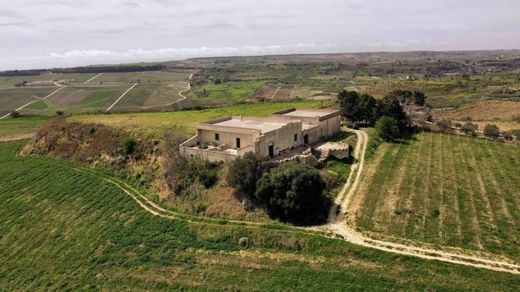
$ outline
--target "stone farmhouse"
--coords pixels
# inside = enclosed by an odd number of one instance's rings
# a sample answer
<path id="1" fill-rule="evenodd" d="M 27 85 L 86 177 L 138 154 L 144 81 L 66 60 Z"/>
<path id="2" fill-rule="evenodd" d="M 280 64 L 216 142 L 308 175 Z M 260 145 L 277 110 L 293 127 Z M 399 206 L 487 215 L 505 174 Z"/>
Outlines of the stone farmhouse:
<path id="1" fill-rule="evenodd" d="M 273 114 L 265 118 L 238 116 L 228 116 L 201 122 L 197 125 L 197 135 L 191 138 L 180 145 L 180 153 L 187 157 L 196 157 L 210 161 L 230 161 L 249 152 L 257 153 L 267 159 L 286 153 L 300 146 L 311 146 L 334 135 L 340 131 L 340 111 L 331 109 L 300 109 L 290 108 Z"/>

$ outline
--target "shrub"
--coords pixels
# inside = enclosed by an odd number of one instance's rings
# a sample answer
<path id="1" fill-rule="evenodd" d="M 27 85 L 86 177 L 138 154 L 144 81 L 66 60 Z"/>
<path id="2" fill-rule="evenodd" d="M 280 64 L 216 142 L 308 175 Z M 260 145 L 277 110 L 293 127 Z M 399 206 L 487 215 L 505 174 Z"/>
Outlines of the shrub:
<path id="1" fill-rule="evenodd" d="M 503 135 L 505 140 L 508 141 L 512 141 L 513 139 L 513 135 L 512 131 L 506 131 L 508 132 L 504 132 Z"/>
<path id="2" fill-rule="evenodd" d="M 12 118 L 16 118 L 21 117 L 21 115 L 18 111 L 14 111 L 10 113 L 10 115 Z"/>
<path id="3" fill-rule="evenodd" d="M 375 128 L 376 132 L 383 140 L 388 141 L 392 141 L 397 138 L 398 138 L 400 133 L 399 131 L 398 122 L 393 118 L 386 116 L 382 116 L 376 123 Z"/>
<path id="4" fill-rule="evenodd" d="M 122 148 L 125 155 L 129 155 L 135 152 L 136 141 L 134 139 L 130 138 L 126 138 L 123 142 Z"/>
<path id="5" fill-rule="evenodd" d="M 520 129 L 514 129 L 510 131 L 512 136 L 514 136 L 516 140 L 520 140 Z"/>
<path id="6" fill-rule="evenodd" d="M 243 157 L 239 157 L 230 163 L 227 178 L 228 184 L 234 188 L 240 195 L 244 195 L 250 199 L 254 200 L 254 196 L 256 189 L 256 184 L 263 174 L 270 169 L 271 163 L 265 160 L 258 155 L 248 151 Z"/>
<path id="7" fill-rule="evenodd" d="M 199 183 L 207 189 L 212 187 L 218 180 L 218 176 L 219 164 L 211 162 L 204 161 L 200 159 L 182 157 L 177 151 L 171 158 L 170 162 L 164 176 L 167 183 L 171 190 L 177 195 L 184 195 L 186 190 L 195 183 Z"/>
<path id="8" fill-rule="evenodd" d="M 442 119 L 438 121 L 437 120 L 436 124 L 441 130 L 445 131 L 449 129 L 452 125 L 452 124 L 451 120 L 447 119 Z"/>
<path id="9" fill-rule="evenodd" d="M 514 115 L 512 118 L 513 121 L 516 122 L 520 123 L 520 115 Z"/>
<path id="10" fill-rule="evenodd" d="M 211 188 L 218 180 L 218 165 L 215 163 L 205 162 L 207 163 L 203 163 L 202 167 L 199 167 L 198 171 L 196 174 L 197 180 L 206 188 Z"/>
<path id="11" fill-rule="evenodd" d="M 461 130 L 462 131 L 467 135 L 474 135 L 478 127 L 476 124 L 469 122 L 467 122 L 462 125 Z"/>
<path id="12" fill-rule="evenodd" d="M 496 125 L 492 124 L 487 124 L 484 128 L 484 134 L 486 137 L 495 138 L 499 137 L 500 136 L 500 132 L 498 127 Z"/>
<path id="13" fill-rule="evenodd" d="M 64 112 L 59 110 L 57 112 L 56 110 L 56 115 L 59 116 L 63 116 L 64 114 Z"/>
<path id="14" fill-rule="evenodd" d="M 297 163 L 290 163 L 281 165 L 264 174 L 258 182 L 256 193 L 256 200 L 264 207 L 271 218 L 278 219 L 282 221 L 305 225 L 324 222 L 326 221 L 331 202 L 329 198 L 324 195 L 325 183 L 318 172 L 315 168 Z"/>

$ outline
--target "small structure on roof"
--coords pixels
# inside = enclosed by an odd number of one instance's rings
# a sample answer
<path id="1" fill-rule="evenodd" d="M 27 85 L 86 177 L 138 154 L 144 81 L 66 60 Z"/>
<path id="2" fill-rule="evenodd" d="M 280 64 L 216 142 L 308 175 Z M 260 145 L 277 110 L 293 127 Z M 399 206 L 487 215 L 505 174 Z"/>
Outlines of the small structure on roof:
<path id="1" fill-rule="evenodd" d="M 197 135 L 191 138 L 180 145 L 181 154 L 188 157 L 196 157 L 211 161 L 230 161 L 249 152 L 258 153 L 261 157 L 271 158 L 287 152 L 300 146 L 314 145 L 318 142 L 334 135 L 340 131 L 340 111 L 330 109 L 298 109 L 292 108 L 277 112 L 266 118 L 237 116 L 228 116 L 199 123 L 197 127 Z"/>

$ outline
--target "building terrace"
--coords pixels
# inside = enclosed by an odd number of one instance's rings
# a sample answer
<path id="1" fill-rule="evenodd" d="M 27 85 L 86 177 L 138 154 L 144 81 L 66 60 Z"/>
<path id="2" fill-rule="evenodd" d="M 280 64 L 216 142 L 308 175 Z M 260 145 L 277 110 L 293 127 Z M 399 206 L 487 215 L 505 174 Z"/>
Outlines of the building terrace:
<path id="1" fill-rule="evenodd" d="M 248 152 L 254 152 L 265 158 L 271 158 L 287 152 L 300 146 L 312 145 L 335 134 L 340 131 L 340 118 L 339 111 L 328 109 L 296 109 L 292 108 L 274 114 L 265 118 L 237 116 L 228 116 L 199 123 L 197 127 L 197 135 L 180 145 L 181 155 L 192 157 L 197 157 L 211 161 L 230 161 Z"/>

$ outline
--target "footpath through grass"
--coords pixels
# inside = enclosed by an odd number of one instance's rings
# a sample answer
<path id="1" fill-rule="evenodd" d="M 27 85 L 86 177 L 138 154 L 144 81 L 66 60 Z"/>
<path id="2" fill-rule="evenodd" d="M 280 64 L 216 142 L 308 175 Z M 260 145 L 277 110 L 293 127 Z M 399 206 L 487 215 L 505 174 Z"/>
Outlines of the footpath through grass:
<path id="1" fill-rule="evenodd" d="M 380 234 L 422 241 L 442 246 L 461 247 L 505 256 L 520 261 L 520 146 L 461 136 L 433 133 L 419 133 L 414 139 L 392 144 L 385 143 L 379 146 L 369 164 L 356 197 L 360 205 L 357 218 L 357 224 L 360 229 Z"/>
<path id="2" fill-rule="evenodd" d="M 338 240 L 297 233 L 287 233 L 282 230 L 254 228 L 232 225 L 211 225 L 159 218 L 148 213 L 120 189 L 96 175 L 75 171 L 70 162 L 42 157 L 22 157 L 16 156 L 23 144 L 19 142 L 0 143 L 0 201 L 2 205 L 0 216 L 0 289 L 10 291 L 14 290 L 117 289 L 173 290 L 178 289 L 201 290 L 225 289 L 234 290 L 334 290 L 357 289 L 379 290 L 399 288 L 409 290 L 507 290 L 520 286 L 520 278 L 514 275 L 475 269 L 399 256 L 354 246 Z M 237 242 L 247 236 L 249 243 L 241 247 Z"/>

